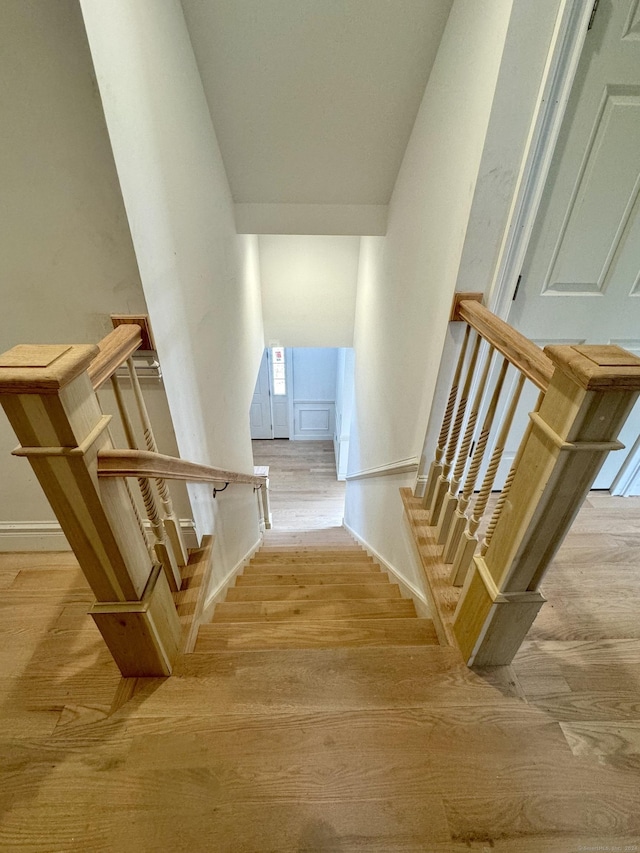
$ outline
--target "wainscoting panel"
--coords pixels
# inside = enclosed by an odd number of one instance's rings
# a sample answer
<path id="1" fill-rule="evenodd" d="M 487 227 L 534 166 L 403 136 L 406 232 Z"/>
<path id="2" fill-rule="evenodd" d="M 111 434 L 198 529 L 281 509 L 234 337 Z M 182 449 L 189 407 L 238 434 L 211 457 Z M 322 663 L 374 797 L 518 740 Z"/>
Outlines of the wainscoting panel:
<path id="1" fill-rule="evenodd" d="M 332 440 L 334 435 L 335 405 L 334 401 L 294 401 L 294 440 Z"/>

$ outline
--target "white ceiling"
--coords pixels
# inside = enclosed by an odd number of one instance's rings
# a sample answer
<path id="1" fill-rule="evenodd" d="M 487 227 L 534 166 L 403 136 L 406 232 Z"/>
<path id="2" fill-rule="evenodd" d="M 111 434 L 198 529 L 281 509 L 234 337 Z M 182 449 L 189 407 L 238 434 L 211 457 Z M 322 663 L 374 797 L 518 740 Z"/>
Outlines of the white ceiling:
<path id="1" fill-rule="evenodd" d="M 314 205 L 361 207 L 375 213 L 376 207 L 387 205 L 453 0 L 181 0 L 235 202 L 250 219 L 253 206 L 260 206 L 262 219 L 277 219 L 277 206 L 288 205 L 299 212 Z M 269 231 L 268 222 L 262 222 L 261 231 Z"/>

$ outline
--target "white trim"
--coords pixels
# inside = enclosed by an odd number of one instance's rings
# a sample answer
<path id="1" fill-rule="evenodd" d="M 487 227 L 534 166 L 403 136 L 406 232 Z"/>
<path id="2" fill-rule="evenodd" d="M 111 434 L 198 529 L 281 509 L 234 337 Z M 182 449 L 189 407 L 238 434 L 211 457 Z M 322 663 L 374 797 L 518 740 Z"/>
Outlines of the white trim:
<path id="1" fill-rule="evenodd" d="M 16 551 L 71 551 L 70 547 L 58 521 L 12 521 L 10 522 L 0 522 L 0 553 Z M 180 528 L 185 538 L 185 545 L 190 548 L 197 548 L 199 544 L 193 519 L 180 519 Z M 149 522 L 145 521 L 145 526 L 150 526 Z"/>
<path id="2" fill-rule="evenodd" d="M 428 474 L 423 473 L 419 473 L 416 479 L 416 482 L 414 488 L 414 496 L 420 498 L 424 497 L 425 492 L 428 479 Z"/>
<path id="3" fill-rule="evenodd" d="M 288 414 L 289 440 L 294 440 L 295 426 L 294 420 L 295 418 L 294 405 L 294 363 L 292 347 L 285 347 L 285 372 L 288 377 Z"/>
<path id="4" fill-rule="evenodd" d="M 503 319 L 507 319 L 538 211 L 587 32 L 592 5 L 581 0 L 563 0 L 558 12 L 550 49 L 544 71 L 532 122 L 495 272 L 486 303 L 490 310 Z"/>
<path id="5" fill-rule="evenodd" d="M 185 539 L 185 544 L 187 548 L 200 548 L 200 543 L 195 526 L 194 520 L 190 519 L 180 519 L 179 521 L 180 529 Z M 152 527 L 151 523 L 148 519 L 144 519 L 143 522 L 146 529 L 151 531 Z"/>
<path id="6" fill-rule="evenodd" d="M 638 436 L 625 461 L 614 479 L 610 489 L 610 494 L 618 496 L 628 496 L 632 486 L 637 477 L 640 477 L 640 436 Z"/>
<path id="7" fill-rule="evenodd" d="M 30 521 L 28 522 L 0 522 L 0 552 L 25 551 L 70 551 L 70 547 L 57 521 Z"/>
<path id="8" fill-rule="evenodd" d="M 226 575 L 223 579 L 207 596 L 203 610 L 203 615 L 201 623 L 209 622 L 212 614 L 208 612 L 226 593 L 228 588 L 232 585 L 236 577 L 253 556 L 263 543 L 262 537 L 260 537 Z"/>
<path id="9" fill-rule="evenodd" d="M 346 479 L 347 481 L 364 479 L 399 474 L 410 473 L 418 470 L 419 460 L 416 456 L 383 465 L 363 470 L 351 474 L 347 474 Z"/>
<path id="10" fill-rule="evenodd" d="M 427 599 L 424 593 L 414 585 L 407 580 L 396 567 L 386 561 L 386 559 L 343 520 L 343 527 L 362 545 L 369 555 L 373 557 L 389 575 L 391 580 L 398 582 L 399 585 L 405 596 L 413 600 L 419 616 L 432 619 L 432 613 Z"/>

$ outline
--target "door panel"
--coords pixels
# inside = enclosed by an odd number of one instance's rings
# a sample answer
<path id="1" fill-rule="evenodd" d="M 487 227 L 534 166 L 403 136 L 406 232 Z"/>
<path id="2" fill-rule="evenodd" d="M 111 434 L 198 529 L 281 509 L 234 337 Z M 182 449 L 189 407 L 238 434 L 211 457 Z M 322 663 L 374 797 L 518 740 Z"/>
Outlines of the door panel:
<path id="1" fill-rule="evenodd" d="M 250 426 L 252 439 L 273 439 L 273 434 L 269 382 L 269 374 L 268 351 L 265 349 L 260 366 L 253 398 L 250 409 Z"/>
<path id="2" fill-rule="evenodd" d="M 289 403 L 288 396 L 280 396 L 272 399 L 273 421 L 274 438 L 290 438 L 289 425 Z"/>
<path id="3" fill-rule="evenodd" d="M 633 350 L 640 331 L 640 37 L 640 16 L 638 0 L 614 0 L 610 3 L 601 3 L 587 39 L 529 249 L 523 267 L 520 286 L 508 322 L 536 342 L 577 341 L 588 343 L 616 343 Z M 635 407 L 620 437 L 629 449 L 610 454 L 595 484 L 595 488 L 610 488 L 640 432 L 640 407 Z"/>

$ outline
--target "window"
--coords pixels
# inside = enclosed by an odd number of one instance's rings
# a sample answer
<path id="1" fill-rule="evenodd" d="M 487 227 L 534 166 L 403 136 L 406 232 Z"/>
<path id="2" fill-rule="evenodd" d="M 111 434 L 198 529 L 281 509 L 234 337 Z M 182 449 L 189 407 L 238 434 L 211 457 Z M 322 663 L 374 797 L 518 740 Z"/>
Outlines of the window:
<path id="1" fill-rule="evenodd" d="M 273 347 L 271 350 L 272 377 L 273 395 L 287 395 L 286 382 L 285 353 L 284 347 Z"/>

